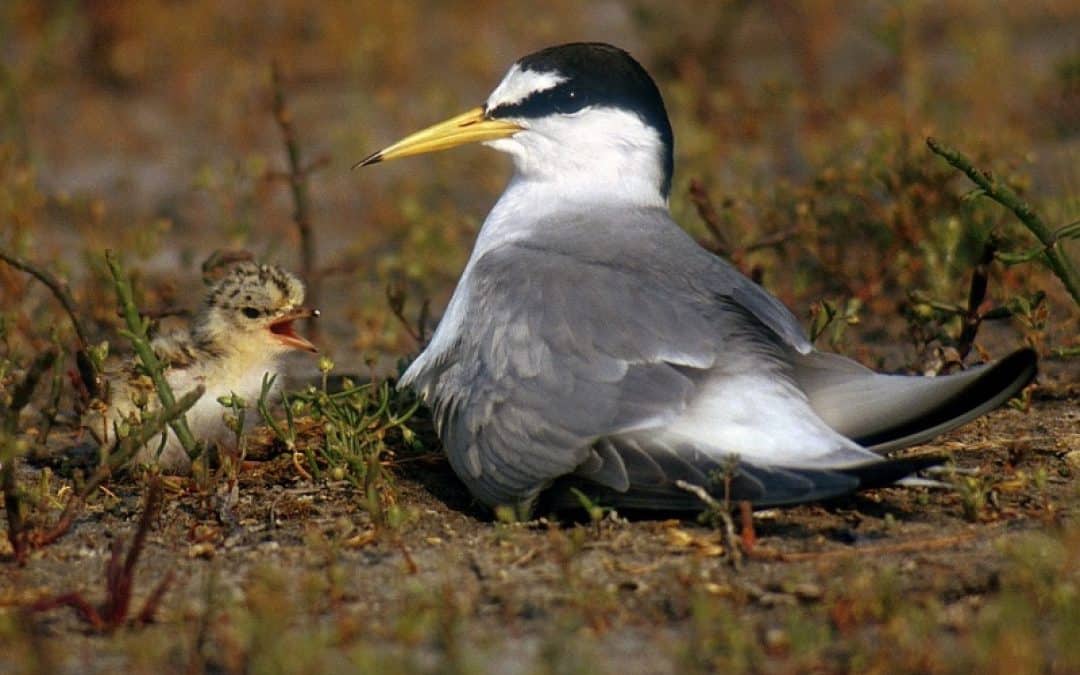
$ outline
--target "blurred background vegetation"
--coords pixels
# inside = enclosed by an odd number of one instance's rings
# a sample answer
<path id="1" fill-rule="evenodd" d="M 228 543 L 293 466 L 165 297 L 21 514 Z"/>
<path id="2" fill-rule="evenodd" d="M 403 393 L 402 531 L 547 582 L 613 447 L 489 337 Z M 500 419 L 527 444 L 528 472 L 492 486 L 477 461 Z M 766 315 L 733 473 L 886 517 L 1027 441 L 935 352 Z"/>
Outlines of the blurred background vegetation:
<path id="1" fill-rule="evenodd" d="M 98 336 L 109 336 L 117 324 L 101 258 L 106 246 L 124 252 L 137 275 L 145 309 L 162 312 L 192 307 L 201 293 L 199 263 L 217 248 L 248 248 L 261 257 L 298 270 L 298 244 L 281 137 L 271 111 L 271 62 L 278 60 L 300 150 L 320 167 L 309 176 L 321 289 L 322 341 L 338 362 L 355 370 L 369 360 L 386 367 L 418 347 L 387 307 L 386 286 L 404 291 L 406 315 L 413 317 L 427 297 L 437 318 L 467 257 L 473 236 L 509 174 L 506 160 L 479 147 L 352 172 L 355 160 L 408 132 L 481 102 L 512 60 L 537 48 L 570 40 L 603 40 L 627 48 L 657 77 L 677 133 L 677 173 L 671 206 L 678 220 L 706 243 L 727 251 L 806 320 L 824 309 L 849 318 L 859 339 L 850 344 L 835 326 L 821 338 L 877 366 L 919 367 L 928 343 L 955 339 L 960 324 L 940 306 L 964 303 L 972 267 L 993 232 L 1001 249 L 1023 250 L 1034 244 L 1010 214 L 991 202 L 965 197 L 972 186 L 922 144 L 931 134 L 958 146 L 1033 202 L 1053 227 L 1080 218 L 1080 7 L 1067 0 L 1015 3 L 964 0 L 889 2 L 549 2 L 541 6 L 488 2 L 212 2 L 208 0 L 8 0 L 0 6 L 0 246 L 52 268 L 70 281 Z M 992 268 L 987 305 L 1023 307 L 1006 338 L 1014 345 L 1023 337 L 1047 352 L 1077 347 L 1078 316 L 1059 283 L 1036 264 Z M 51 299 L 28 276 L 0 266 L 0 307 L 12 349 L 65 335 Z M 689 189 L 696 180 L 726 241 L 715 241 Z"/>

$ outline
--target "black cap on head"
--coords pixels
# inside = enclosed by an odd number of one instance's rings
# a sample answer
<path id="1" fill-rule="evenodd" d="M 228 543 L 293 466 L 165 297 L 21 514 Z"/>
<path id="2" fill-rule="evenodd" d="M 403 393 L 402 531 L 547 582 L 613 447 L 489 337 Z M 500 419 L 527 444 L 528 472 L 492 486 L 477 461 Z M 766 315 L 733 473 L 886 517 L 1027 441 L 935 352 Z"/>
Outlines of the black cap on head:
<path id="1" fill-rule="evenodd" d="M 494 118 L 537 118 L 555 114 L 571 114 L 589 106 L 616 108 L 634 113 L 647 125 L 655 129 L 659 135 L 663 146 L 664 183 L 661 190 L 665 197 L 669 194 L 673 167 L 673 134 L 661 95 L 653 80 L 643 67 L 625 51 L 605 43 L 571 43 L 547 48 L 528 55 L 517 61 L 519 69 L 537 72 L 555 72 L 567 79 L 552 88 L 536 92 L 517 102 L 497 106 L 487 111 L 488 116 Z"/>

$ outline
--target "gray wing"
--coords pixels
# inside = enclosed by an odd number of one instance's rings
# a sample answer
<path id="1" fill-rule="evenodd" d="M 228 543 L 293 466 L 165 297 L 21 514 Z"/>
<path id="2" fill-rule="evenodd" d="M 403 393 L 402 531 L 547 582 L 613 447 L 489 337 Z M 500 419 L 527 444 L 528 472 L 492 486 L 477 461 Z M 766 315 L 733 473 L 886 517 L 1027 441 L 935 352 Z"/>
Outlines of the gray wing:
<path id="1" fill-rule="evenodd" d="M 630 223 L 622 223 L 616 226 L 618 231 L 609 231 L 598 237 L 595 226 L 581 224 L 574 230 L 577 235 L 585 234 L 586 240 L 609 242 L 617 237 L 624 238 L 630 230 L 637 249 L 647 248 L 653 257 L 643 263 L 663 266 L 667 271 L 683 270 L 686 284 L 697 289 L 702 296 L 732 303 L 751 315 L 789 346 L 802 354 L 810 353 L 813 349 L 800 323 L 785 305 L 755 282 L 738 271 L 723 259 L 706 251 L 672 220 L 666 209 L 645 209 L 633 215 Z M 621 255 L 625 251 L 612 248 L 608 251 L 618 251 Z"/>
<path id="2" fill-rule="evenodd" d="M 529 500 L 558 477 L 572 472 L 589 459 L 597 438 L 666 424 L 685 409 L 697 390 L 691 373 L 714 366 L 720 349 L 726 357 L 741 350 L 746 357 L 779 363 L 783 340 L 761 326 L 767 322 L 715 286 L 730 286 L 731 278 L 709 284 L 710 268 L 699 265 L 641 265 L 616 253 L 603 256 L 574 251 L 572 240 L 568 246 L 507 245 L 484 254 L 467 274 L 469 318 L 463 321 L 456 342 L 413 382 L 434 401 L 436 422 L 453 467 L 479 499 L 492 505 Z M 749 294 L 766 312 L 773 303 Z M 696 254 L 714 258 L 695 246 Z"/>
<path id="3" fill-rule="evenodd" d="M 817 469 L 762 465 L 743 462 L 731 467 L 699 453 L 688 452 L 681 455 L 665 449 L 658 452 L 616 439 L 610 451 L 618 453 L 629 475 L 628 485 L 623 489 L 594 481 L 578 473 L 560 478 L 545 497 L 546 506 L 553 510 L 574 510 L 582 508 L 581 500 L 571 487 L 586 494 L 596 503 L 634 511 L 701 511 L 705 506 L 697 496 L 678 487 L 675 481 L 684 481 L 704 488 L 716 500 L 730 503 L 749 501 L 756 508 L 790 505 L 835 497 L 859 490 L 887 486 L 924 468 L 942 463 L 943 457 L 926 455 L 885 459 L 853 467 Z"/>

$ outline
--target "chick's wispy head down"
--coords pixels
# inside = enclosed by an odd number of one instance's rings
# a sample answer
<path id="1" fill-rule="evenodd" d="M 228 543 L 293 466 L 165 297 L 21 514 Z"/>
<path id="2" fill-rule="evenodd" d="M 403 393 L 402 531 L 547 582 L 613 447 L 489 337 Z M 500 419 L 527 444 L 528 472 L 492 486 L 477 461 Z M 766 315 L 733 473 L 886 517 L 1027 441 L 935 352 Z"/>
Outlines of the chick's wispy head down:
<path id="1" fill-rule="evenodd" d="M 208 292 L 194 320 L 192 334 L 197 346 L 211 352 L 222 352 L 246 343 L 252 347 L 284 351 L 290 349 L 317 351 L 310 342 L 296 334 L 292 324 L 297 319 L 316 314 L 302 306 L 305 295 L 304 285 L 297 277 L 279 267 L 245 262 L 237 265 Z"/>

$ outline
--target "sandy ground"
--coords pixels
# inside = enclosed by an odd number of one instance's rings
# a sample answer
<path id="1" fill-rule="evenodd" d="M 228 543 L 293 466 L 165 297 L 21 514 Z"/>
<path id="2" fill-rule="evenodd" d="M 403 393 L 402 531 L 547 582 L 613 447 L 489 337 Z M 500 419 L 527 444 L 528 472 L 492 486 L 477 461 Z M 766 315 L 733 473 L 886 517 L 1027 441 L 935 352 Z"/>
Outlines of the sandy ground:
<path id="1" fill-rule="evenodd" d="M 682 672 L 690 664 L 713 664 L 700 632 L 739 629 L 752 644 L 750 667 L 781 672 L 810 665 L 833 671 L 866 648 L 866 630 L 887 641 L 888 627 L 878 603 L 908 604 L 928 613 L 934 640 L 942 644 L 974 629 L 983 606 L 1002 594 L 1003 580 L 1015 566 L 1013 547 L 1035 533 L 1061 533 L 1075 544 L 1080 446 L 1080 389 L 1061 383 L 1038 391 L 1028 411 L 1004 408 L 916 451 L 951 452 L 958 468 L 986 482 L 985 502 L 967 514 L 961 489 L 889 488 L 823 504 L 760 512 L 753 517 L 757 541 L 736 566 L 721 531 L 687 520 L 627 520 L 609 514 L 598 522 L 499 523 L 474 505 L 441 458 L 399 464 L 392 472 L 403 522 L 392 528 L 375 527 L 361 492 L 345 482 L 303 480 L 287 456 L 270 457 L 242 474 L 236 505 L 225 514 L 216 500 L 194 490 L 170 491 L 152 528 L 137 573 L 134 608 L 171 571 L 175 576 L 152 625 L 109 636 L 93 635 L 69 608 L 23 615 L 0 635 L 0 668 L 44 672 L 113 672 L 118 669 L 229 672 L 268 660 L 284 671 L 336 670 L 349 664 L 380 663 L 391 671 L 537 672 L 560 664 L 590 671 L 634 673 Z M 92 604 L 102 601 L 103 573 L 112 540 L 130 538 L 143 501 L 140 482 L 121 479 L 96 496 L 63 539 L 37 552 L 23 569 L 6 562 L 0 580 L 0 605 L 15 607 L 52 595 L 79 590 Z M 818 628 L 836 637 L 832 649 L 800 656 L 798 621 L 824 621 Z M 40 469 L 24 468 L 25 482 L 40 481 Z"/>

